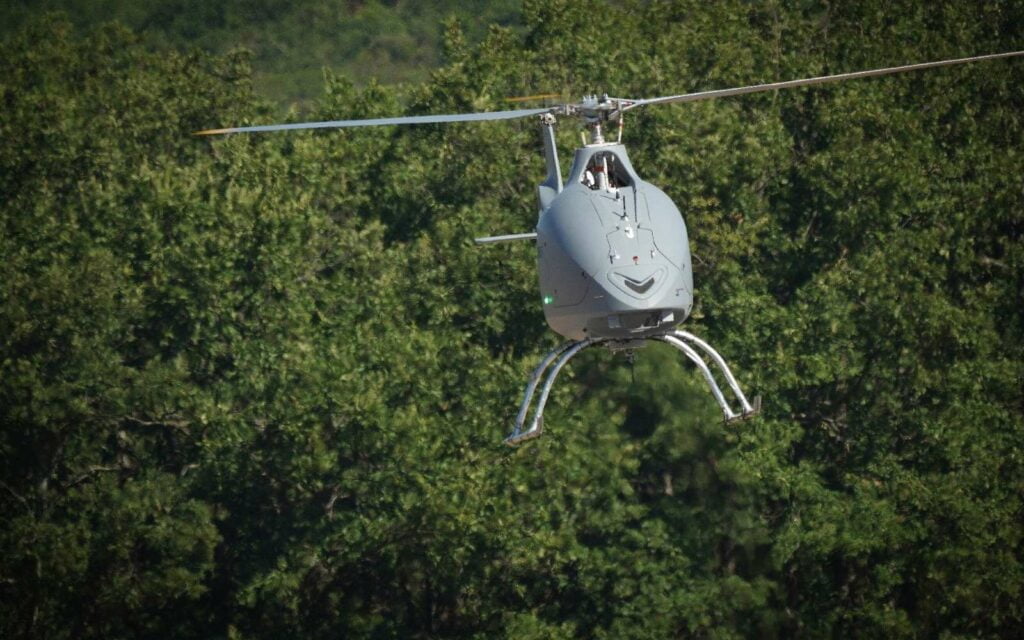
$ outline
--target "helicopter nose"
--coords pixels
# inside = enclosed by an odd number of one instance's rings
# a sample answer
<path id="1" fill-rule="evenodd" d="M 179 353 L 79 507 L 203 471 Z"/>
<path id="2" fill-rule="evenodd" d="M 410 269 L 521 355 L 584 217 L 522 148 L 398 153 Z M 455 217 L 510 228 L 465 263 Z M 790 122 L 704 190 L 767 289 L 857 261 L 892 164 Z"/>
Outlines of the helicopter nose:
<path id="1" fill-rule="evenodd" d="M 646 300 L 659 292 L 667 280 L 667 269 L 660 265 L 631 265 L 616 267 L 608 270 L 607 278 L 614 287 L 631 298 Z"/>

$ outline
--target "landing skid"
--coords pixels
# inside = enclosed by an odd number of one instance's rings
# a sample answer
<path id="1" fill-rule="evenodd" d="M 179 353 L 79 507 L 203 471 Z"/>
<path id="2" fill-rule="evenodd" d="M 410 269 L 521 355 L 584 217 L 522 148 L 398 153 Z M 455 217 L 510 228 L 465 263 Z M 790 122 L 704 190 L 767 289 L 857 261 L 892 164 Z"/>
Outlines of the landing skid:
<path id="1" fill-rule="evenodd" d="M 579 341 L 569 341 L 555 348 L 546 355 L 532 373 L 527 384 L 512 434 L 505 439 L 506 444 L 514 446 L 541 435 L 543 428 L 543 411 L 557 376 L 570 359 L 591 346 L 600 345 L 616 350 L 631 347 L 625 343 L 638 344 L 640 340 L 622 340 L 606 338 L 590 338 Z M 755 397 L 753 404 L 748 401 L 721 355 L 705 341 L 686 331 L 677 330 L 666 334 L 653 336 L 648 339 L 666 342 L 680 351 L 696 364 L 707 382 L 724 415 L 726 422 L 733 422 L 750 418 L 758 413 L 761 407 L 761 397 Z M 739 411 L 734 411 L 725 398 L 704 356 L 710 359 L 712 365 L 717 367 L 739 404 Z M 524 428 L 534 396 L 542 378 L 545 378 L 529 427 Z"/>

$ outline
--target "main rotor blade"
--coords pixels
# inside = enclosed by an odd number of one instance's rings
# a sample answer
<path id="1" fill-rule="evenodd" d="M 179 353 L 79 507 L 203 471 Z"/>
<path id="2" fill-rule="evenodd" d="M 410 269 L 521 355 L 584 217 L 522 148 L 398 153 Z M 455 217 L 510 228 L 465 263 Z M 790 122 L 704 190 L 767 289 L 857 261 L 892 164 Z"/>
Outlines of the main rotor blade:
<path id="1" fill-rule="evenodd" d="M 476 113 L 394 117 L 384 118 L 328 121 L 237 127 L 197 131 L 194 135 L 211 135 L 250 132 L 261 132 L 308 129 L 356 127 L 371 126 L 440 123 L 471 121 L 506 120 L 536 115 L 552 111 L 551 107 L 542 108 Z"/>
<path id="2" fill-rule="evenodd" d="M 642 105 L 698 101 L 745 94 L 791 88 L 898 73 L 978 61 L 1011 57 L 1024 55 L 1024 50 L 933 62 L 929 62 L 893 67 L 786 81 L 678 95 L 635 100 L 621 108 L 625 111 Z"/>

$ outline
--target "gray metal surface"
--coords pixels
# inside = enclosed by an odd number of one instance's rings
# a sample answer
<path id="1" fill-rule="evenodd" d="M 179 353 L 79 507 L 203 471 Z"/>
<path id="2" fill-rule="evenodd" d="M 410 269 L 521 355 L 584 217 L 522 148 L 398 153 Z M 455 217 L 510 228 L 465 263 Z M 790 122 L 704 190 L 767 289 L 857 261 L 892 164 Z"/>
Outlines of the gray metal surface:
<path id="1" fill-rule="evenodd" d="M 668 331 L 688 316 L 694 300 L 687 229 L 679 210 L 660 189 L 642 180 L 633 167 L 623 144 L 592 144 L 577 150 L 565 187 L 542 214 L 537 226 L 538 275 L 546 320 L 554 331 L 571 339 L 600 338 L 622 339 L 639 338 Z"/>
<path id="2" fill-rule="evenodd" d="M 540 116 L 546 171 L 546 178 L 538 187 L 539 216 L 543 214 L 557 195 L 564 189 L 557 151 L 554 127 L 555 123 L 554 114 L 548 113 Z"/>
<path id="3" fill-rule="evenodd" d="M 528 233 L 510 234 L 497 236 L 479 237 L 474 239 L 475 244 L 487 244 L 498 243 L 522 240 L 535 240 L 538 235 L 534 232 L 526 232 Z"/>

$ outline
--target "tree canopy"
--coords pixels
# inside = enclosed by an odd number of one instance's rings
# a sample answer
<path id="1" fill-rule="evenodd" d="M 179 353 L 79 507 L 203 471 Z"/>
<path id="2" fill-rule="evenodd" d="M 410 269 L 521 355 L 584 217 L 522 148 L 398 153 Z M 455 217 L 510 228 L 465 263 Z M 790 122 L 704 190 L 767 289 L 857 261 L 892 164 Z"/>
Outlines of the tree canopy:
<path id="1" fill-rule="evenodd" d="M 428 2 L 408 0 L 225 0 L 214 2 L 199 0 L 81 0 L 9 0 L 0 7 L 0 34 L 9 34 L 46 11 L 62 11 L 79 32 L 87 32 L 114 19 L 133 29 L 146 49 L 162 52 L 195 48 L 220 55 L 242 47 L 252 53 L 252 76 L 258 93 L 284 105 L 309 103 L 321 94 L 325 66 L 349 74 L 357 84 L 364 84 L 372 77 L 365 70 L 372 69 L 372 76 L 387 84 L 425 81 L 431 69 L 441 63 L 444 20 L 458 17 L 470 42 L 483 40 L 491 23 L 517 29 L 521 27 L 519 3 L 514 0 L 432 0 Z"/>
<path id="2" fill-rule="evenodd" d="M 514 450 L 503 445 L 529 370 L 556 341 L 540 312 L 532 246 L 472 247 L 472 236 L 532 229 L 543 166 L 535 123 L 526 121 L 195 138 L 195 129 L 273 122 L 277 109 L 255 94 L 249 55 L 154 49 L 125 26 L 106 25 L 78 34 L 63 17 L 30 18 L 0 45 L 0 378 L 0 635 L 6 638 L 281 637 L 338 638 L 1017 637 L 1024 626 L 1024 98 L 1021 60 L 996 61 L 835 85 L 633 112 L 624 136 L 638 171 L 676 200 L 691 231 L 697 305 L 686 327 L 717 345 L 749 392 L 765 396 L 761 417 L 725 426 L 699 376 L 665 345 L 641 349 L 634 370 L 608 351 L 580 355 L 554 389 L 544 437 Z M 1024 5 L 1018 2 L 746 2 L 525 0 L 519 29 L 494 27 L 478 45 L 452 21 L 445 32 L 444 61 L 421 83 L 397 88 L 329 72 L 308 117 L 330 119 L 507 108 L 504 97 L 545 91 L 653 96 L 1024 48 Z M 579 133 L 563 122 L 558 141 L 566 156 Z"/>

